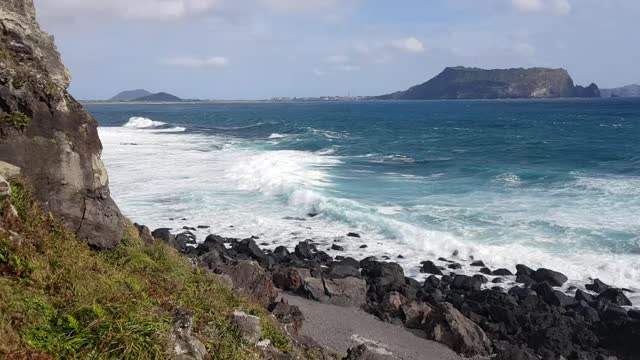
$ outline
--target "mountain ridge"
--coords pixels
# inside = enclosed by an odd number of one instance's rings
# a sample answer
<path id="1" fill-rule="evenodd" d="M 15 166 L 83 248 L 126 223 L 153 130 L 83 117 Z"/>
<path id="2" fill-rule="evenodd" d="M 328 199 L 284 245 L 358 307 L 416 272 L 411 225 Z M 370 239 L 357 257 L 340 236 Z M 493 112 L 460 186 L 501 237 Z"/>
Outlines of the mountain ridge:
<path id="1" fill-rule="evenodd" d="M 576 86 L 566 69 L 554 69 L 538 67 L 533 68 L 489 69 L 473 68 L 458 66 L 446 68 L 439 74 L 426 82 L 412 87 L 407 90 L 374 97 L 371 99 L 386 100 L 424 100 L 447 99 L 505 99 L 528 98 L 561 98 L 584 97 L 600 97 L 598 86 L 592 83 L 588 87 Z"/>
<path id="2" fill-rule="evenodd" d="M 152 95 L 152 93 L 144 89 L 137 89 L 133 90 L 123 91 L 109 99 L 109 101 L 131 101 L 135 99 L 140 98 L 147 96 Z"/>

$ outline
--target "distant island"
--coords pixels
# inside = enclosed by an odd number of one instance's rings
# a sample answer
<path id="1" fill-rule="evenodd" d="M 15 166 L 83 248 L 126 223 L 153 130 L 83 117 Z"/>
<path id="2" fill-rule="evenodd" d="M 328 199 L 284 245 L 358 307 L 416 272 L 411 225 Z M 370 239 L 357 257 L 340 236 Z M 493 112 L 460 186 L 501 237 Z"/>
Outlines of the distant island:
<path id="1" fill-rule="evenodd" d="M 617 88 L 607 89 L 602 89 L 601 92 L 602 97 L 608 98 L 611 97 L 640 97 L 640 85 L 634 84 Z"/>
<path id="2" fill-rule="evenodd" d="M 113 102 L 122 101 L 130 101 L 148 96 L 153 94 L 143 89 L 135 89 L 137 90 L 124 91 L 109 99 L 109 101 L 115 101 Z"/>
<path id="3" fill-rule="evenodd" d="M 108 101 L 113 102 L 181 102 L 185 100 L 171 94 L 165 92 L 153 93 L 143 89 L 124 91 L 120 93 L 108 100 Z"/>
<path id="4" fill-rule="evenodd" d="M 562 69 L 538 68 L 495 69 L 487 70 L 478 68 L 456 67 L 447 67 L 440 74 L 423 84 L 412 87 L 408 90 L 370 98 L 376 100 L 421 100 L 444 99 L 505 99 L 528 98 L 595 98 L 600 97 L 599 88 L 593 83 L 587 87 L 576 86 L 566 70 Z"/>

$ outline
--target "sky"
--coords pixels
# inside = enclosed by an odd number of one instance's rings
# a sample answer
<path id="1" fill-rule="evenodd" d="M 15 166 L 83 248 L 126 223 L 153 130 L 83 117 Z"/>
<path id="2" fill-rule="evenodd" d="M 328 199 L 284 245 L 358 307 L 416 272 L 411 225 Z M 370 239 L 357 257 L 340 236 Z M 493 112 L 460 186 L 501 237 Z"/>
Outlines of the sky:
<path id="1" fill-rule="evenodd" d="M 402 90 L 428 80 L 448 66 L 465 66 L 486 68 L 539 67 L 567 68 L 577 84 L 587 85 L 593 81 L 603 89 L 640 82 L 640 43 L 637 39 L 637 24 L 640 19 L 640 0 L 202 0 L 35 0 L 39 20 L 43 28 L 54 35 L 64 61 L 73 76 L 70 92 L 78 99 L 108 99 L 120 91 L 142 88 L 155 92 L 166 91 L 183 98 L 216 99 L 263 99 L 277 97 L 340 95 L 376 95 Z"/>

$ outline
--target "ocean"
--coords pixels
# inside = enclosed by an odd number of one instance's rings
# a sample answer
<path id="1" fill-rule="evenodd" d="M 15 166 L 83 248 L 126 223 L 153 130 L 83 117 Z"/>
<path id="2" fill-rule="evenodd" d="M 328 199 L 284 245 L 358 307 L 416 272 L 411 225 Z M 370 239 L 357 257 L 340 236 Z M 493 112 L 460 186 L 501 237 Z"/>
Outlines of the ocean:
<path id="1" fill-rule="evenodd" d="M 408 275 L 421 278 L 419 262 L 444 257 L 463 263 L 462 272 L 470 272 L 469 259 L 482 259 L 490 268 L 512 268 L 519 263 L 561 271 L 571 279 L 564 287 L 581 286 L 594 277 L 620 287 L 640 291 L 640 99 L 553 100 L 380 102 L 326 102 L 150 105 L 132 104 L 93 104 L 85 106 L 97 119 L 113 196 L 127 217 L 153 228 L 211 226 L 196 233 L 201 241 L 209 233 L 242 238 L 255 236 L 270 249 L 280 245 L 292 247 L 301 240 L 314 239 L 325 251 L 336 241 L 345 251 L 326 251 L 332 255 L 387 257 L 401 264 Z M 637 292 L 630 297 L 637 305 L 640 301 Z M 351 231 L 360 234 L 361 238 L 345 236 Z"/>

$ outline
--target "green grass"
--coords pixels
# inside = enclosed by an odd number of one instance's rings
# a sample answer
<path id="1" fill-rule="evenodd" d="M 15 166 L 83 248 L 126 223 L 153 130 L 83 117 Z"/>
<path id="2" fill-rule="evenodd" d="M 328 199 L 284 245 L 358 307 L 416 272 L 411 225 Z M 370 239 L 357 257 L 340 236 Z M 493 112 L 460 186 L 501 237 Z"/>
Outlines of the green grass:
<path id="1" fill-rule="evenodd" d="M 86 244 L 80 241 L 53 216 L 42 211 L 33 200 L 29 187 L 20 181 L 12 184 L 12 203 L 18 211 L 20 218 L 0 217 L 0 238 L 0 359 L 167 359 L 166 344 L 176 307 L 183 306 L 196 310 L 194 334 L 204 342 L 212 359 L 257 359 L 254 347 L 242 341 L 228 320 L 233 310 L 238 309 L 261 317 L 263 336 L 281 350 L 297 352 L 290 341 L 262 308 L 236 295 L 220 283 L 215 275 L 191 267 L 186 259 L 171 248 L 159 242 L 147 246 L 139 239 L 134 228 L 130 226 L 123 242 L 115 251 L 102 253 L 91 251 Z"/>
<path id="2" fill-rule="evenodd" d="M 0 114 L 0 123 L 4 123 L 8 124 L 12 126 L 17 130 L 22 131 L 26 130 L 30 124 L 31 120 L 28 116 L 21 112 L 15 111 L 17 112 L 5 113 Z"/>

